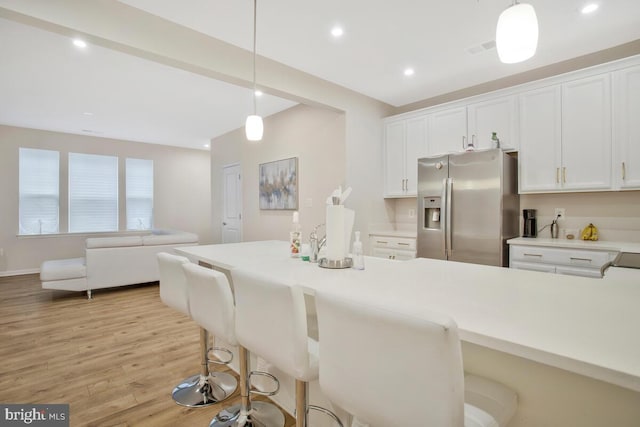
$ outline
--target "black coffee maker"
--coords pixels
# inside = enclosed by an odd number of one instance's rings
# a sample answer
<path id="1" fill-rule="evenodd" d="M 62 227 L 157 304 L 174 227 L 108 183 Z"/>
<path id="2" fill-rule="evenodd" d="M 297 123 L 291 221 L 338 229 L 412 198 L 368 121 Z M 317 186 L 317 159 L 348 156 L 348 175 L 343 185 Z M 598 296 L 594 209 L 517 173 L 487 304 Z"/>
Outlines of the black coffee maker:
<path id="1" fill-rule="evenodd" d="M 537 231 L 536 210 L 534 209 L 523 209 L 523 221 L 524 219 L 523 228 L 523 237 L 528 237 L 533 238 L 537 237 Z"/>

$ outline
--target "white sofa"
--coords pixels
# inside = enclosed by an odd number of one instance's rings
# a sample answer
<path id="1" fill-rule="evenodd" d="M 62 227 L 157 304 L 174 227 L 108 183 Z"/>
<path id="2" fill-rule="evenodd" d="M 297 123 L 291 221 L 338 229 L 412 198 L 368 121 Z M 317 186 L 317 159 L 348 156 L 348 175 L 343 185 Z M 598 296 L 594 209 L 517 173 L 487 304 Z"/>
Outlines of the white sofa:
<path id="1" fill-rule="evenodd" d="M 53 289 L 75 291 L 87 291 L 87 295 L 91 299 L 91 291 L 96 289 L 159 281 L 159 272 L 156 254 L 160 252 L 172 252 L 173 247 L 194 245 L 198 244 L 198 235 L 191 233 L 169 230 L 154 230 L 150 235 L 87 238 L 85 246 L 85 257 L 69 259 L 45 261 L 41 267 L 40 277 L 43 289 Z"/>

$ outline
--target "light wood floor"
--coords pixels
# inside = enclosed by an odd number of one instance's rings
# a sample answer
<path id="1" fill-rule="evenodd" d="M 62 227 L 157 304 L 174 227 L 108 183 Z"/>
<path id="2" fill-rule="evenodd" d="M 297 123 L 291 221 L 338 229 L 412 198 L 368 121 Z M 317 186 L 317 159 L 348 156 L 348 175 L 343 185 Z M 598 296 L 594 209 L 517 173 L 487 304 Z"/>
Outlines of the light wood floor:
<path id="1" fill-rule="evenodd" d="M 237 390 L 230 400 L 205 408 L 192 409 L 179 406 L 171 399 L 171 390 L 182 379 L 199 371 L 199 330 L 193 321 L 162 304 L 157 284 L 94 291 L 94 300 L 88 301 L 84 293 L 42 290 L 37 275 L 0 278 L 0 403 L 70 403 L 70 426 L 205 426 L 221 408 L 240 402 Z M 287 415 L 286 427 L 294 427 L 294 420 Z"/>

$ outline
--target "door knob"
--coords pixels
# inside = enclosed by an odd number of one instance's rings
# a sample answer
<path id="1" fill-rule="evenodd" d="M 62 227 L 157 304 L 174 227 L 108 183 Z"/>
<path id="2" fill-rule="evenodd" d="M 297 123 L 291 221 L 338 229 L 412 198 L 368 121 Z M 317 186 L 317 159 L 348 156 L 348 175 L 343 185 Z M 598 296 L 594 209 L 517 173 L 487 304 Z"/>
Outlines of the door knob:
<path id="1" fill-rule="evenodd" d="M 228 224 L 225 222 L 222 223 L 223 227 L 224 226 Z"/>

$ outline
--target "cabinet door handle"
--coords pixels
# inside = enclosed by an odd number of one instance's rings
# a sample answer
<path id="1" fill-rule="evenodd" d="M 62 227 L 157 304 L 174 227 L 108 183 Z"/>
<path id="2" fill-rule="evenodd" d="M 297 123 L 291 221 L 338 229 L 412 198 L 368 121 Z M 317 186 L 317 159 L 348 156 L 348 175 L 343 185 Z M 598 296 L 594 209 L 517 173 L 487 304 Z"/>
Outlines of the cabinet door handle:
<path id="1" fill-rule="evenodd" d="M 538 254 L 524 253 L 524 256 L 541 257 L 540 258 L 544 255 L 541 254 Z"/>
<path id="2" fill-rule="evenodd" d="M 466 148 L 466 136 L 462 136 L 462 147 L 464 151 Z"/>
<path id="3" fill-rule="evenodd" d="M 625 162 L 622 162 L 622 180 L 626 180 L 626 171 Z"/>
<path id="4" fill-rule="evenodd" d="M 591 259 L 575 257 L 570 257 L 570 260 L 581 261 L 591 262 L 593 260 Z"/>
<path id="5" fill-rule="evenodd" d="M 476 147 L 476 136 L 474 133 L 472 136 L 472 145 L 475 149 Z"/>
<path id="6" fill-rule="evenodd" d="M 560 169 L 558 166 L 556 169 L 556 183 L 559 184 L 560 182 L 560 177 L 559 179 L 560 173 Z"/>
<path id="7" fill-rule="evenodd" d="M 408 179 L 409 178 L 405 179 L 405 190 L 408 191 Z"/>
<path id="8" fill-rule="evenodd" d="M 563 184 L 566 184 L 566 167 L 563 167 Z"/>

